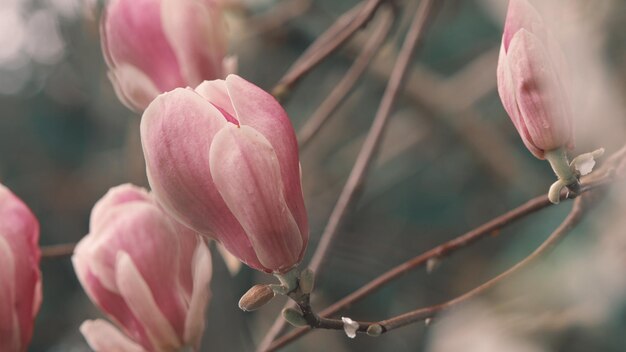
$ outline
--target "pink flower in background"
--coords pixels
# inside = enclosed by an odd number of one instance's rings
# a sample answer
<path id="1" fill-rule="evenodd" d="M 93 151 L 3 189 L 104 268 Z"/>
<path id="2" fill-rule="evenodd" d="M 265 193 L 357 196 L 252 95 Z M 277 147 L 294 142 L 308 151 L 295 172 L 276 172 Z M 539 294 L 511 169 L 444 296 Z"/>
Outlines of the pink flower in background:
<path id="1" fill-rule="evenodd" d="M 90 233 L 81 240 L 76 248 L 72 259 L 77 276 L 91 300 L 117 324 L 121 331 L 104 320 L 86 321 L 81 327 L 81 331 L 92 348 L 97 351 L 179 351 L 183 348 L 198 350 L 204 327 L 204 313 L 210 297 L 209 284 L 211 277 L 210 252 L 200 236 L 169 218 L 153 200 L 152 196 L 142 189 L 127 184 L 113 188 L 95 205 L 90 217 Z"/>
<path id="2" fill-rule="evenodd" d="M 102 48 L 109 70 L 109 77 L 121 101 L 131 109 L 141 111 L 159 94 L 179 87 L 196 86 L 204 80 L 224 77 L 234 63 L 231 59 L 224 60 L 227 46 L 225 31 L 225 25 L 219 5 L 215 1 L 181 0 L 110 0 L 105 10 L 101 25 Z"/>
<path id="3" fill-rule="evenodd" d="M 149 181 L 155 195 L 164 208 L 182 223 L 221 242 L 227 250 L 251 267 L 267 272 L 284 273 L 300 262 L 308 241 L 308 223 L 302 194 L 297 143 L 293 128 L 284 110 L 273 97 L 258 87 L 236 75 L 229 75 L 225 80 L 206 81 L 194 89 L 178 89 L 160 96 L 146 109 L 142 118 L 141 134 Z"/>
<path id="4" fill-rule="evenodd" d="M 39 232 L 39 223 L 27 206 L 9 190 L 0 184 L 0 351 L 7 352 L 26 351 L 32 336 L 34 321 L 42 300 L 41 283 L 41 275 L 39 267 L 40 259 L 40 251 L 38 246 Z"/>
<path id="5" fill-rule="evenodd" d="M 568 93 L 569 85 L 564 56 L 557 42 L 546 28 L 539 14 L 526 0 L 510 0 L 502 41 L 497 71 L 498 90 L 503 104 L 527 148 L 538 158 L 544 159 L 544 152 L 564 147 L 569 148 L 573 143 L 573 118 L 570 98 Z"/>

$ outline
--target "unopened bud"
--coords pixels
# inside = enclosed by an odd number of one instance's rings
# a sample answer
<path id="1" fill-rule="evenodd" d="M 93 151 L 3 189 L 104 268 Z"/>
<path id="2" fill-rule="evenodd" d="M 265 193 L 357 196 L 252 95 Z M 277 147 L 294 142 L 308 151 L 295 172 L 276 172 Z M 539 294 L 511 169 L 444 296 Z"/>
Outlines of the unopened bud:
<path id="1" fill-rule="evenodd" d="M 286 308 L 282 310 L 282 314 L 286 321 L 290 323 L 292 325 L 296 327 L 300 327 L 307 326 L 308 324 L 305 319 L 300 312 L 293 308 Z"/>
<path id="2" fill-rule="evenodd" d="M 381 325 L 377 324 L 371 324 L 367 329 L 367 333 L 368 335 L 373 337 L 377 337 L 381 335 L 383 330 Z"/>
<path id="3" fill-rule="evenodd" d="M 263 306 L 273 299 L 275 294 L 273 290 L 267 285 L 258 284 L 249 289 L 240 299 L 238 304 L 240 309 L 244 311 L 253 311 Z"/>
<path id="4" fill-rule="evenodd" d="M 301 272 L 299 280 L 299 284 L 301 291 L 305 294 L 309 294 L 313 291 L 315 278 L 314 276 L 314 272 L 310 269 L 307 268 Z"/>

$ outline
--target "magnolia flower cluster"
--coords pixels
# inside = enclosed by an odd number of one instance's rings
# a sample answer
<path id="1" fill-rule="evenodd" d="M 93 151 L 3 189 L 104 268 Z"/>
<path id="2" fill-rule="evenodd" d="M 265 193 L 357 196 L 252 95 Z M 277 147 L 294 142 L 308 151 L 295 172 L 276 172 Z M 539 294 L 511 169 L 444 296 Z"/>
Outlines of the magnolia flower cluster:
<path id="1" fill-rule="evenodd" d="M 86 321 L 80 329 L 91 347 L 97 351 L 167 351 L 198 350 L 204 325 L 204 312 L 209 300 L 210 258 L 204 238 L 216 239 L 233 255 L 253 268 L 269 273 L 284 274 L 294 268 L 302 259 L 308 240 L 308 226 L 301 185 L 297 141 L 287 114 L 273 97 L 252 83 L 232 74 L 223 79 L 227 70 L 223 65 L 225 52 L 224 31 L 220 10 L 212 0 L 111 0 L 106 9 L 102 24 L 103 51 L 110 69 L 109 75 L 121 101 L 135 110 L 145 110 L 141 123 L 141 137 L 151 193 L 128 184 L 111 189 L 92 209 L 89 232 L 76 247 L 73 259 L 75 271 L 88 295 L 113 323 L 104 320 Z"/>
<path id="2" fill-rule="evenodd" d="M 302 193 L 298 148 L 294 131 L 286 112 L 271 95 L 237 75 L 227 75 L 225 27 L 217 0 L 109 0 L 102 22 L 102 45 L 111 80 L 121 101 L 132 109 L 143 111 L 140 133 L 151 192 L 128 184 L 113 188 L 92 208 L 89 232 L 77 246 L 72 259 L 75 271 L 88 296 L 111 320 L 84 321 L 80 329 L 91 347 L 97 351 L 165 352 L 198 351 L 204 327 L 204 314 L 210 300 L 211 261 L 206 239 L 215 239 L 237 258 L 253 268 L 285 278 L 302 259 L 309 237 L 308 221 Z M 510 0 L 497 69 L 498 90 L 504 106 L 528 149 L 539 159 L 548 158 L 559 175 L 555 198 L 558 202 L 561 186 L 571 187 L 571 173 L 562 177 L 571 166 L 558 160 L 554 152 L 572 146 L 572 114 L 563 54 L 537 12 L 526 0 Z M 40 253 L 38 248 L 39 224 L 28 208 L 6 188 L 0 185 L 0 351 L 14 352 L 25 351 L 32 336 L 34 318 L 41 303 Z M 247 309 L 253 309 L 275 296 L 272 287 L 263 285 L 253 288 L 240 304 Z M 312 272 L 304 272 L 299 290 L 308 295 L 312 287 Z M 354 329 L 354 322 L 345 317 L 344 322 Z"/>

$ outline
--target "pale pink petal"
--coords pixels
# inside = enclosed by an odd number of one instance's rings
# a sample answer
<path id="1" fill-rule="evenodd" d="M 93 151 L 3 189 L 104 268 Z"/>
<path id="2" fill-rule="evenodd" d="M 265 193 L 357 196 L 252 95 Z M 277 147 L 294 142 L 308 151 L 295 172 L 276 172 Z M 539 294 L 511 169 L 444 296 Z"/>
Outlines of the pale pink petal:
<path id="1" fill-rule="evenodd" d="M 536 147 L 545 151 L 561 147 L 568 144 L 571 134 L 571 113 L 568 98 L 564 93 L 553 64 L 544 46 L 538 38 L 522 28 L 512 39 L 508 54 L 508 58 L 513 79 L 516 84 L 516 96 L 521 115 L 533 143 Z"/>
<path id="2" fill-rule="evenodd" d="M 215 106 L 217 106 L 224 110 L 230 115 L 234 117 L 236 114 L 234 109 L 224 80 L 211 80 L 209 81 L 205 81 L 195 88 L 195 91 L 204 98 Z"/>
<path id="3" fill-rule="evenodd" d="M 226 53 L 226 48 L 225 23 L 221 11 L 218 6 L 195 0 L 161 0 L 161 7 L 164 32 L 179 62 L 181 73 L 189 86 L 195 87 L 204 80 L 209 79 L 223 78 L 222 61 Z"/>
<path id="4" fill-rule="evenodd" d="M 127 107 L 134 111 L 143 111 L 149 104 L 149 103 L 161 93 L 152 80 L 145 74 L 133 66 L 126 64 L 120 64 L 108 72 L 108 76 L 113 86 L 118 99 Z"/>
<path id="5" fill-rule="evenodd" d="M 179 257 L 180 265 L 179 279 L 185 301 L 187 305 L 191 299 L 193 288 L 193 261 L 189 259 L 192 258 L 196 250 L 199 245 L 206 246 L 204 240 L 197 234 L 193 231 L 179 224 L 176 233 L 180 240 L 180 253 Z"/>
<path id="6" fill-rule="evenodd" d="M 111 324 L 103 320 L 89 320 L 82 323 L 79 329 L 87 341 L 90 347 L 96 352 L 146 352 L 146 350 L 127 337 Z"/>
<path id="7" fill-rule="evenodd" d="M 94 205 L 90 217 L 90 232 L 97 236 L 102 228 L 104 228 L 110 224 L 111 219 L 109 219 L 110 211 L 114 209 L 118 206 L 132 202 L 152 202 L 152 199 L 149 195 L 143 188 L 135 186 L 131 184 L 123 184 L 112 188 Z"/>
<path id="8" fill-rule="evenodd" d="M 216 247 L 226 266 L 231 276 L 235 276 L 240 270 L 242 265 L 241 261 L 227 250 L 223 245 L 217 243 Z"/>
<path id="9" fill-rule="evenodd" d="M 15 265 L 15 259 L 9 243 L 0 235 L 0 351 L 13 352 L 21 351 L 20 328 L 16 308 L 16 288 Z"/>
<path id="10" fill-rule="evenodd" d="M 498 92 L 504 107 L 521 137 L 524 144 L 537 158 L 544 159 L 544 151 L 536 147 L 533 143 L 520 113 L 516 96 L 516 88 L 511 75 L 510 66 L 507 55 L 504 50 L 504 46 L 501 46 L 497 69 L 497 82 Z"/>
<path id="11" fill-rule="evenodd" d="M 77 247 L 72 258 L 73 265 L 78 278 L 82 286 L 92 301 L 112 319 L 116 322 L 124 329 L 125 333 L 141 344 L 147 346 L 151 344 L 143 326 L 132 313 L 125 302 L 119 294 L 110 291 L 102 285 L 98 278 L 92 273 L 88 267 L 91 255 L 79 247 L 85 242 L 81 241 Z"/>
<path id="12" fill-rule="evenodd" d="M 112 0 L 107 5 L 101 28 L 103 51 L 110 67 L 115 68 L 122 64 L 127 64 L 137 68 L 151 78 L 160 92 L 168 91 L 176 87 L 185 86 L 176 57 L 163 31 L 161 15 L 160 1 L 150 0 Z"/>
<path id="13" fill-rule="evenodd" d="M 242 125 L 247 125 L 253 128 L 267 139 L 275 151 L 280 167 L 280 172 L 283 184 L 283 191 L 285 200 L 299 228 L 303 243 L 307 243 L 309 230 L 307 216 L 303 198 L 300 176 L 300 169 L 297 142 L 293 127 L 285 111 L 274 97 L 260 88 L 236 75 L 229 75 L 226 79 L 226 84 L 237 118 Z"/>
<path id="14" fill-rule="evenodd" d="M 157 350 L 175 350 L 183 346 L 172 326 L 166 317 L 162 314 L 158 304 L 149 287 L 132 260 L 128 253 L 122 252 L 118 252 L 116 269 L 116 274 L 117 284 L 121 294 L 128 306 L 144 327 L 153 344 Z"/>
<path id="15" fill-rule="evenodd" d="M 234 56 L 229 56 L 224 58 L 222 65 L 223 68 L 224 76 L 227 76 L 231 74 L 237 74 L 238 70 L 238 57 L 233 55 Z"/>
<path id="16" fill-rule="evenodd" d="M 192 90 L 177 89 L 157 98 L 144 113 L 141 124 L 141 135 L 148 177 L 152 190 L 163 207 L 180 222 L 200 233 L 216 238 L 237 256 L 257 269 L 260 265 L 242 228 L 228 208 L 217 190 L 210 175 L 208 157 L 210 144 L 216 132 L 228 125 L 232 125 L 216 107 Z"/>
<path id="17" fill-rule="evenodd" d="M 212 267 L 210 253 L 208 247 L 203 243 L 199 243 L 193 257 L 192 263 L 193 285 L 193 291 L 188 309 L 188 313 L 185 325 L 184 342 L 198 348 L 200 344 L 205 325 L 205 316 L 206 308 L 209 302 L 210 296 L 210 291 L 209 284 L 211 280 L 212 272 Z"/>
<path id="18" fill-rule="evenodd" d="M 210 151 L 210 170 L 216 186 L 231 211 L 245 230 L 261 264 L 278 272 L 285 272 L 299 262 L 304 246 L 302 236 L 284 198 L 284 189 L 279 162 L 273 147 L 265 137 L 252 127 L 231 125 L 222 129 L 215 135 Z"/>
<path id="19" fill-rule="evenodd" d="M 511 40 L 516 33 L 523 28 L 543 38 L 546 33 L 544 23 L 540 15 L 534 7 L 526 0 L 510 0 L 506 18 L 504 31 L 502 40 L 502 44 L 505 51 L 508 52 Z"/>
<path id="20" fill-rule="evenodd" d="M 180 283 L 178 276 L 180 272 L 180 241 L 171 222 L 154 203 L 131 202 L 117 207 L 111 211 L 109 228 L 103 229 L 92 250 L 90 267 L 105 287 L 114 292 L 118 292 L 116 260 L 118 252 L 123 251 L 128 253 L 150 289 L 154 297 L 159 303 L 160 310 L 168 319 L 178 334 L 182 335 L 184 329 L 185 309 L 184 297 L 177 288 Z"/>
<path id="21" fill-rule="evenodd" d="M 211 222 L 228 222 L 229 216 L 223 216 L 225 207 L 221 198 L 214 189 L 210 176 L 207 172 L 207 154 L 211 140 L 217 131 L 228 123 L 219 111 L 195 92 L 187 89 L 178 89 L 158 97 L 145 111 L 141 123 L 141 135 L 148 176 L 153 192 L 164 207 L 181 222 L 202 233 L 209 233 L 220 226 Z"/>

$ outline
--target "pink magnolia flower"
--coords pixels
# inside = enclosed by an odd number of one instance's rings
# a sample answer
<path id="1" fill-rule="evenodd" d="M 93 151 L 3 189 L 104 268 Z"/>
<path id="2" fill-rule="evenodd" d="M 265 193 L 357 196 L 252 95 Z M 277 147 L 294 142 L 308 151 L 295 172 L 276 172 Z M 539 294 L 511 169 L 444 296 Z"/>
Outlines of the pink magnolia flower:
<path id="1" fill-rule="evenodd" d="M 211 276 L 210 254 L 206 245 L 197 234 L 177 223 L 165 214 L 149 194 L 142 189 L 126 184 L 111 189 L 93 208 L 90 221 L 90 233 L 81 240 L 76 248 L 72 259 L 77 276 L 91 300 L 117 324 L 121 331 L 104 320 L 87 321 L 82 324 L 81 331 L 92 348 L 97 351 L 179 351 L 184 348 L 198 350 L 204 326 L 204 312 L 209 300 L 209 283 Z"/>
<path id="2" fill-rule="evenodd" d="M 573 143 L 573 121 L 572 110 L 568 91 L 569 85 L 564 56 L 557 42 L 546 28 L 538 12 L 525 0 L 511 0 L 505 24 L 497 70 L 498 91 L 505 109 L 513 122 L 527 148 L 538 158 L 544 159 L 544 152 L 563 147 L 571 147 Z"/>
<path id="3" fill-rule="evenodd" d="M 141 124 L 141 135 L 149 182 L 159 202 L 180 222 L 201 233 L 212 237 L 222 243 L 227 250 L 251 267 L 268 272 L 285 273 L 301 261 L 308 239 L 308 223 L 301 189 L 298 150 L 294 130 L 284 110 L 273 97 L 258 87 L 236 75 L 230 75 L 224 80 L 205 81 L 195 89 L 178 89 L 160 96 L 151 103 L 144 113 Z"/>
<path id="4" fill-rule="evenodd" d="M 34 321 L 42 300 L 41 283 L 41 275 L 39 267 L 40 257 L 40 251 L 38 246 L 39 230 L 39 224 L 36 218 L 25 204 L 4 186 L 0 185 L 0 351 L 13 352 L 26 351 L 32 336 Z"/>
<path id="5" fill-rule="evenodd" d="M 113 84 L 119 98 L 125 105 L 134 110 L 142 110 L 159 94 L 179 87 L 196 86 L 206 79 L 222 78 L 233 64 L 232 60 L 224 60 L 227 46 L 224 21 L 217 1 L 181 0 L 110 0 L 106 8 L 101 24 L 102 49 L 109 69 L 109 77 Z"/>

